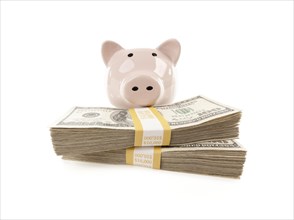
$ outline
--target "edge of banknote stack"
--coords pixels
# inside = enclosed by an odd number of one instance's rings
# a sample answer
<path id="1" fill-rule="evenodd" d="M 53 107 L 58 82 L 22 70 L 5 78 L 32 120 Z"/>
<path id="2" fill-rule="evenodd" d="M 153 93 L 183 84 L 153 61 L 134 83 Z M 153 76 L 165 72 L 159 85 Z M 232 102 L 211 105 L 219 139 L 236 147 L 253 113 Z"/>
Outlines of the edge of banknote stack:
<path id="1" fill-rule="evenodd" d="M 65 116 L 50 128 L 53 146 L 57 155 L 61 155 L 65 159 L 103 163 L 135 165 L 164 170 L 212 175 L 236 178 L 241 177 L 246 157 L 246 149 L 234 140 L 239 137 L 239 124 L 241 116 L 240 110 L 221 104 L 202 96 L 197 96 L 186 100 L 169 105 L 135 109 L 124 109 L 93 107 L 75 107 Z"/>

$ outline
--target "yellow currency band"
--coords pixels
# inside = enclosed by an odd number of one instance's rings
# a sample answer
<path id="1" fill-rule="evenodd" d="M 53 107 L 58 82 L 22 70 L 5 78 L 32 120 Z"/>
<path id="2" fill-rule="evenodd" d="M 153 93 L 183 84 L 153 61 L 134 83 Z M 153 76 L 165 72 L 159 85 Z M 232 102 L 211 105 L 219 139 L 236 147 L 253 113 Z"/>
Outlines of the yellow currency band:
<path id="1" fill-rule="evenodd" d="M 155 117 L 160 123 L 163 130 L 162 146 L 166 146 L 170 145 L 171 135 L 171 129 L 168 122 L 165 119 L 157 110 L 157 109 L 153 107 L 149 107 L 148 109 L 150 110 Z M 143 136 L 144 132 L 141 120 L 140 119 L 135 110 L 136 109 L 130 109 L 128 110 L 132 118 L 134 125 L 135 131 L 135 135 L 134 146 L 143 146 Z"/>
<path id="2" fill-rule="evenodd" d="M 135 150 L 139 148 L 137 147 L 126 148 L 126 164 L 131 165 L 136 165 L 140 166 L 149 167 L 147 163 L 147 165 L 141 164 L 136 163 L 135 160 L 136 155 L 135 154 Z M 160 146 L 157 146 L 153 147 L 153 157 L 152 164 L 148 164 L 154 169 L 160 169 L 161 165 L 161 148 Z"/>
<path id="3" fill-rule="evenodd" d="M 154 146 L 153 162 L 153 169 L 160 169 L 161 159 L 161 148 L 160 146 L 156 146 L 155 148 Z"/>
<path id="4" fill-rule="evenodd" d="M 134 146 L 140 146 L 142 145 L 143 135 L 143 128 L 141 122 L 134 109 L 130 109 L 128 110 L 132 118 L 134 125 L 135 131 L 135 135 Z"/>
<path id="5" fill-rule="evenodd" d="M 127 148 L 126 151 L 126 164 L 131 165 L 133 165 L 134 151 L 135 147 L 129 147 L 131 148 Z"/>
<path id="6" fill-rule="evenodd" d="M 170 145 L 171 135 L 171 129 L 168 122 L 165 119 L 156 109 L 157 108 L 151 107 L 149 108 L 152 112 L 157 118 L 160 122 L 164 130 L 163 143 L 162 145 L 165 146 Z"/>

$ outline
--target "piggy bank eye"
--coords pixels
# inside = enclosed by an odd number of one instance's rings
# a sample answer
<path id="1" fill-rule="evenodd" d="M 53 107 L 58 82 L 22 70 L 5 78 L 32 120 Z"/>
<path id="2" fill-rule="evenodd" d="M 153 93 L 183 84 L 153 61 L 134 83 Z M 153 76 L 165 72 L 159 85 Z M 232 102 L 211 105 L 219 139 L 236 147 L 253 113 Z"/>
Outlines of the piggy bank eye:
<path id="1" fill-rule="evenodd" d="M 157 54 L 156 53 L 152 53 L 152 56 L 157 56 Z"/>
<path id="2" fill-rule="evenodd" d="M 129 53 L 128 56 L 128 57 L 132 57 L 133 55 L 133 53 Z"/>

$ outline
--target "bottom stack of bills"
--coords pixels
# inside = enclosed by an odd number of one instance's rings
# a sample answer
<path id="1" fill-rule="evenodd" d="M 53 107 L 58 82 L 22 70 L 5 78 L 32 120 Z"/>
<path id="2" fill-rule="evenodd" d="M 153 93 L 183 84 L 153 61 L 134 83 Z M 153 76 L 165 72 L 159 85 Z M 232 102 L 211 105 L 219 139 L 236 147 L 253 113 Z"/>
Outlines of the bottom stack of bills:
<path id="1" fill-rule="evenodd" d="M 242 174 L 246 155 L 246 149 L 242 147 L 239 143 L 233 140 L 220 140 L 216 141 L 207 141 L 176 146 L 158 147 L 140 147 L 117 150 L 106 151 L 86 154 L 69 154 L 63 155 L 63 159 L 102 163 L 119 164 L 131 164 L 138 165 L 165 170 L 200 174 L 213 175 L 235 178 L 239 178 Z M 131 161 L 128 157 L 132 155 Z"/>

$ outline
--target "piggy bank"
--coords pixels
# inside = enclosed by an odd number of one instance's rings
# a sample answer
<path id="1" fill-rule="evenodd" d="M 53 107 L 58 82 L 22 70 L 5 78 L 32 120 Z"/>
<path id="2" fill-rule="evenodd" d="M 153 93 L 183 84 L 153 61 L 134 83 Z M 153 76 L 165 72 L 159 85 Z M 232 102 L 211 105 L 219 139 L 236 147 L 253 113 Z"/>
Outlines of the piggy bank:
<path id="1" fill-rule="evenodd" d="M 108 96 L 112 104 L 117 107 L 122 108 L 147 107 L 147 106 L 168 104 L 173 100 L 175 85 L 174 68 L 179 58 L 181 47 L 179 42 L 173 38 L 164 42 L 155 49 L 143 48 L 129 49 L 125 49 L 118 44 L 112 41 L 107 41 L 102 44 L 102 54 L 103 60 L 108 69 L 108 82 L 107 84 Z"/>

